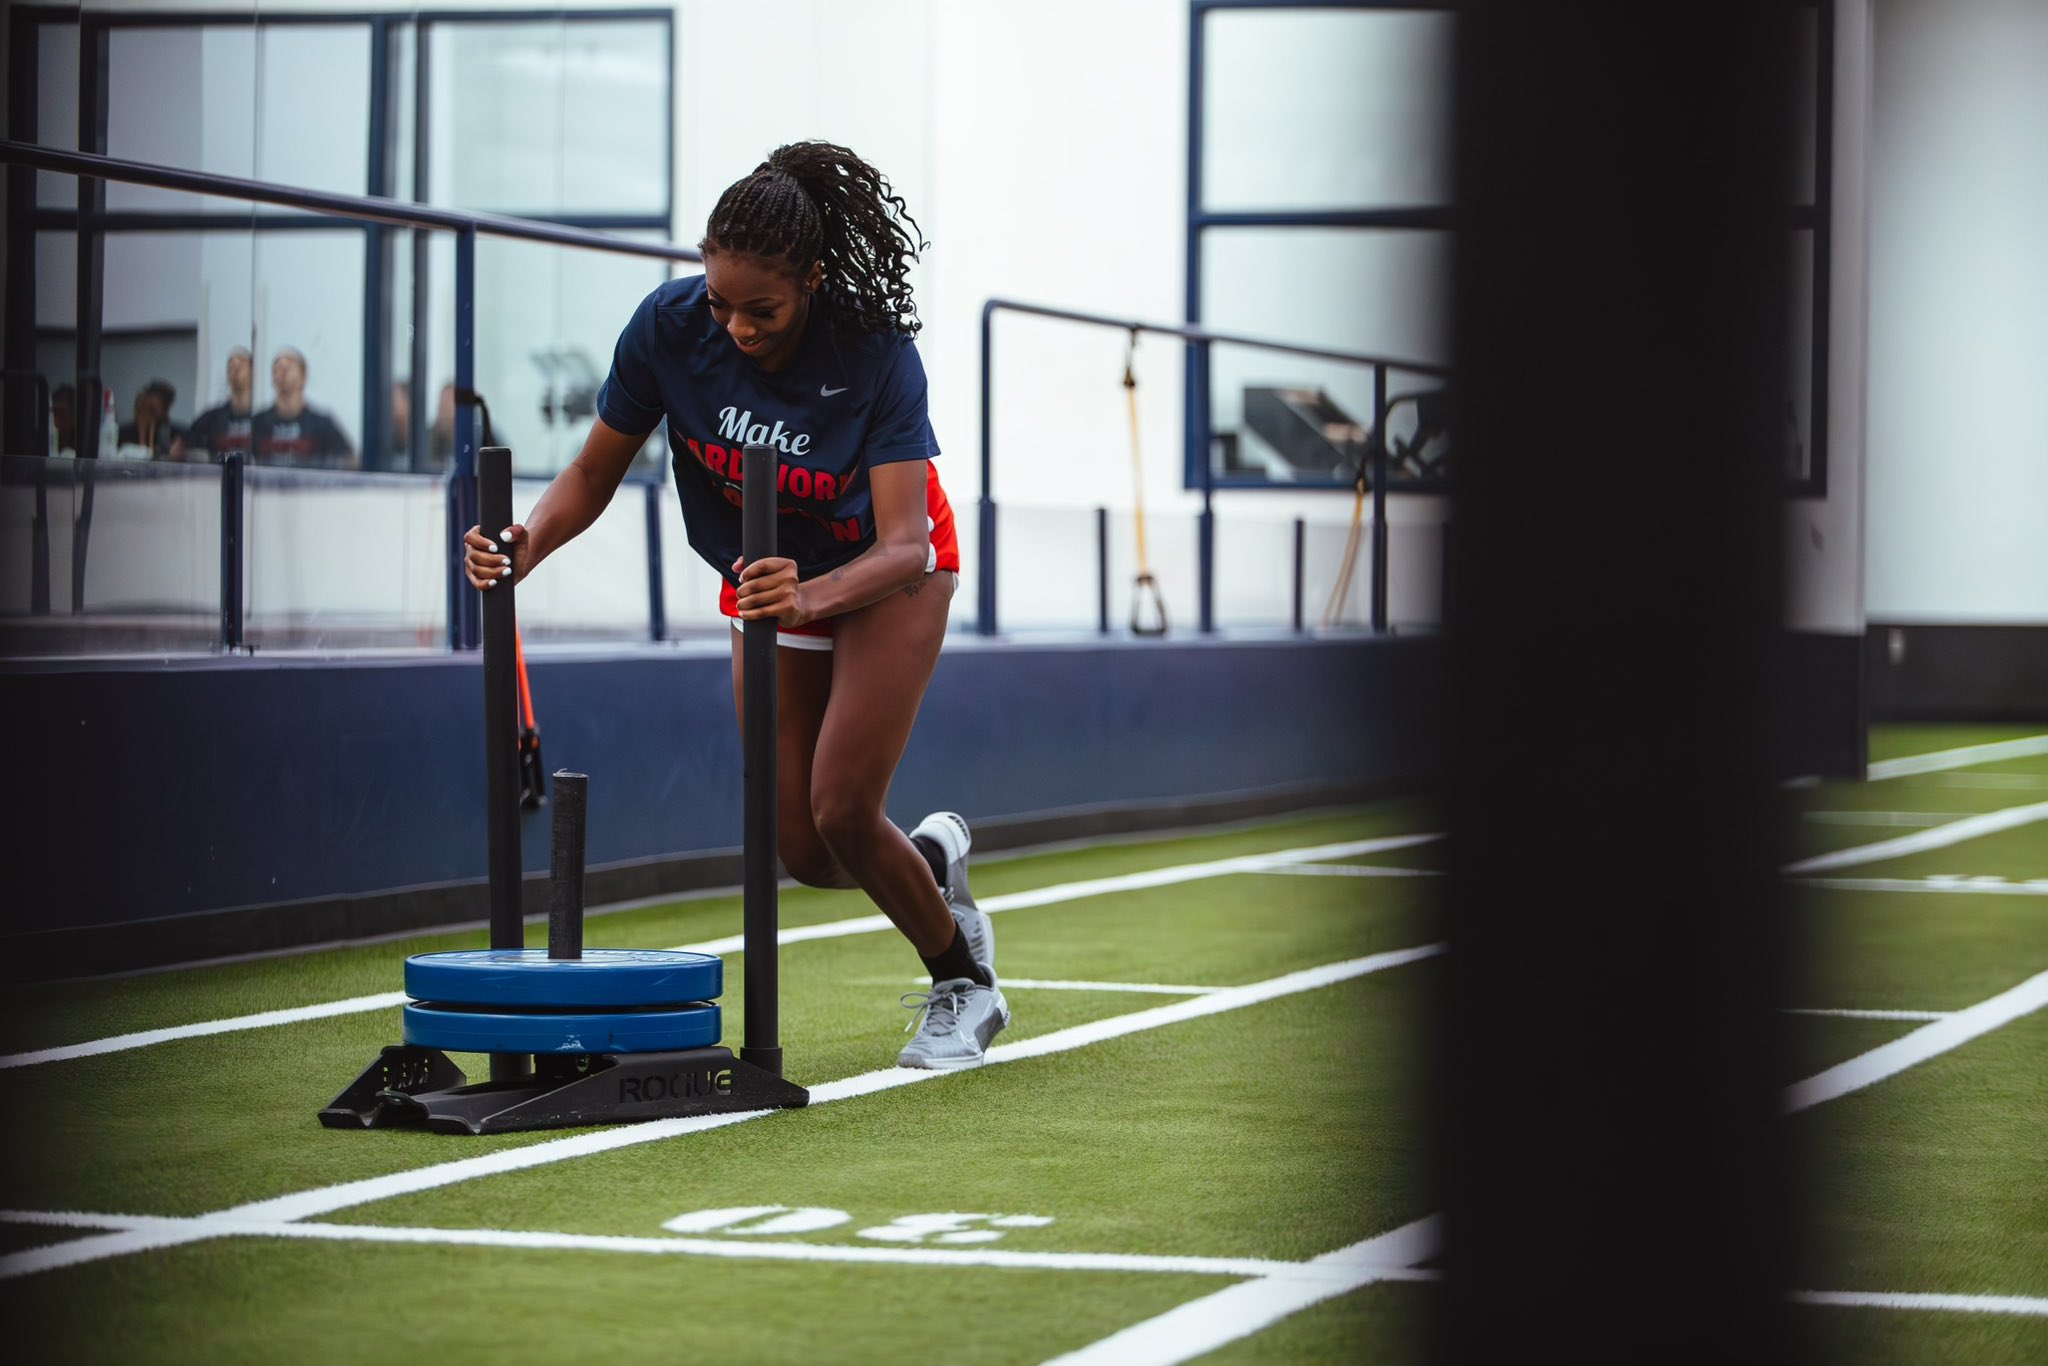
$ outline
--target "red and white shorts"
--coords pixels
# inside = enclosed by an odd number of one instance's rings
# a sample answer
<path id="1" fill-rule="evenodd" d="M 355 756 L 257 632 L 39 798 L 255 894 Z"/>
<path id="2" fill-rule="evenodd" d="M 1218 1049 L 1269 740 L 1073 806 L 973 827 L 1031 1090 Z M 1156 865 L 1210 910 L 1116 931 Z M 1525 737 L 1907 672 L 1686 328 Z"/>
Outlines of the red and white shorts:
<path id="1" fill-rule="evenodd" d="M 925 572 L 950 571 L 957 573 L 960 567 L 958 540 L 952 510 L 938 479 L 936 468 L 928 463 L 927 496 L 928 525 L 930 530 Z M 778 631 L 777 642 L 782 647 L 817 650 L 832 649 L 833 619 L 828 617 L 794 628 L 784 627 Z M 731 619 L 735 630 L 742 630 L 745 624 L 737 618 L 736 591 L 734 584 L 721 581 L 719 612 Z"/>

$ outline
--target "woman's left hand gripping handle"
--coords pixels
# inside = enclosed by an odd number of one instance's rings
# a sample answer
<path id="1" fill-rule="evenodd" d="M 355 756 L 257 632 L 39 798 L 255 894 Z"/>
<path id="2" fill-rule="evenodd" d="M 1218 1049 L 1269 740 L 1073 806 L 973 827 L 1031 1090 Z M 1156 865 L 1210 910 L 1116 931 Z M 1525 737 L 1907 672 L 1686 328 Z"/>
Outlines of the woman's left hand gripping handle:
<path id="1" fill-rule="evenodd" d="M 515 524 L 504 530 L 496 540 L 483 535 L 479 527 L 473 525 L 465 534 L 465 569 L 473 585 L 480 590 L 488 590 L 497 582 L 508 578 L 516 584 L 530 567 L 527 555 L 527 530 L 522 524 Z"/>

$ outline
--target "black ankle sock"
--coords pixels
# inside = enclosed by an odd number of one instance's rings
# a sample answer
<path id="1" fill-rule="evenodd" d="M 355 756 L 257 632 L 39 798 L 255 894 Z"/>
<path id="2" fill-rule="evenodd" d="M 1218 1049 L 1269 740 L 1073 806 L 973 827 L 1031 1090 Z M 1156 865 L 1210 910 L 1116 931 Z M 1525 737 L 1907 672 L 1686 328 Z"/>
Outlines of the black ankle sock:
<path id="1" fill-rule="evenodd" d="M 912 836 L 911 841 L 931 869 L 936 885 L 943 891 L 947 884 L 947 868 L 944 853 L 937 842 L 926 836 Z"/>
<path id="2" fill-rule="evenodd" d="M 967 978 L 986 988 L 993 985 L 988 973 L 971 956 L 964 937 L 956 925 L 952 939 L 947 948 L 936 956 L 922 958 L 934 982 Z"/>

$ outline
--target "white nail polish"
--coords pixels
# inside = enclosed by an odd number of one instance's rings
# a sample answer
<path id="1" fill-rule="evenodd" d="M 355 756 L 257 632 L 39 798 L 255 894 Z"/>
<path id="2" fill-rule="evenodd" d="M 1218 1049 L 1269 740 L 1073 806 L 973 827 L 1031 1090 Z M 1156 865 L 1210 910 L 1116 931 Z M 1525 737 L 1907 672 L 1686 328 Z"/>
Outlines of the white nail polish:
<path id="1" fill-rule="evenodd" d="M 495 543 L 487 541 L 486 544 L 489 551 L 496 554 L 499 550 L 499 546 Z"/>
<path id="2" fill-rule="evenodd" d="M 509 566 L 501 567 L 499 571 L 499 577 L 502 578 L 508 576 L 511 571 Z"/>

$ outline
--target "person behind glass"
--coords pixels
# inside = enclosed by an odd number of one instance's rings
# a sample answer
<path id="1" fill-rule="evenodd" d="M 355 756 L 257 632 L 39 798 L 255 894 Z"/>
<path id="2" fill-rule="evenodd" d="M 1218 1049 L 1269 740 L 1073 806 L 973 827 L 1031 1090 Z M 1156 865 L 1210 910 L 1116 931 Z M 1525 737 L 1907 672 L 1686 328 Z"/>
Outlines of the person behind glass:
<path id="1" fill-rule="evenodd" d="M 228 390 L 226 401 L 199 414 L 172 447 L 172 458 L 182 460 L 220 459 L 231 452 L 241 452 L 246 458 L 252 450 L 253 400 L 253 355 L 247 347 L 236 346 L 229 352 L 225 368 Z"/>
<path id="2" fill-rule="evenodd" d="M 168 417 L 176 398 L 175 388 L 161 378 L 152 380 L 135 396 L 132 421 L 118 426 L 117 441 L 119 448 L 136 448 L 146 453 L 148 459 L 171 459 L 181 433 Z"/>
<path id="3" fill-rule="evenodd" d="M 51 421 L 51 455 L 75 455 L 77 442 L 76 415 L 76 390 L 71 384 L 60 384 L 52 392 L 50 401 Z"/>
<path id="4" fill-rule="evenodd" d="M 273 405 L 256 414 L 252 422 L 252 449 L 257 463 L 357 467 L 360 462 L 347 436 L 332 418 L 305 402 L 308 369 L 305 357 L 295 348 L 286 345 L 278 350 L 272 366 Z"/>
<path id="5" fill-rule="evenodd" d="M 940 650 L 960 560 L 951 510 L 930 462 L 939 452 L 930 424 L 907 266 L 924 244 L 904 202 L 877 170 L 844 147 L 807 141 L 782 147 L 719 198 L 703 238 L 704 274 L 668 281 L 642 301 L 621 335 L 582 451 L 546 489 L 523 525 L 466 533 L 466 570 L 479 589 L 523 578 L 600 516 L 650 432 L 665 418 L 688 539 L 722 577 L 721 611 L 735 621 L 731 663 L 736 705 L 744 707 L 743 621 L 777 621 L 779 849 L 787 872 L 808 886 L 862 889 L 909 940 L 934 980 L 930 992 L 905 995 L 920 1027 L 898 1065 L 941 1070 L 976 1066 L 1011 1015 L 994 973 L 993 929 L 967 887 L 968 824 L 953 812 L 932 813 L 907 835 L 888 821 L 883 804 Z M 778 447 L 778 555 L 741 564 L 742 451 L 749 441 Z"/>

